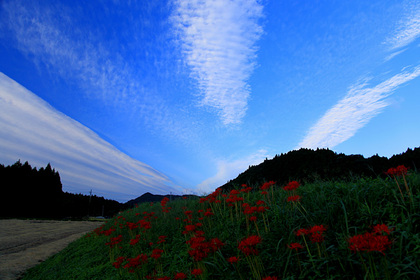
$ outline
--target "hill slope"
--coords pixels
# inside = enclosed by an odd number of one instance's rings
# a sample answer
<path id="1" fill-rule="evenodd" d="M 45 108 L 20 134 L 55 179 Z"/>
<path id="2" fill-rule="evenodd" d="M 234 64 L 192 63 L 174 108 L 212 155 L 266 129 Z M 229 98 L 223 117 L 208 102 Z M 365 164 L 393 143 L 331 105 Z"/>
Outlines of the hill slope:
<path id="1" fill-rule="evenodd" d="M 251 166 L 244 172 L 234 179 L 220 187 L 226 191 L 233 189 L 235 185 L 239 186 L 242 184 L 259 184 L 269 181 L 276 181 L 280 184 L 285 184 L 289 181 L 298 179 L 302 182 L 312 182 L 318 179 L 325 180 L 347 179 L 356 176 L 371 177 L 375 178 L 379 176 L 383 175 L 383 171 L 391 167 L 403 164 L 411 169 L 416 170 L 420 165 L 420 147 L 413 149 L 409 149 L 405 152 L 401 154 L 392 156 L 390 159 L 376 155 L 366 159 L 361 155 L 346 155 L 342 153 L 338 154 L 328 149 L 320 149 L 314 150 L 302 148 L 303 149 L 291 151 L 285 154 L 277 155 L 271 160 L 266 159 L 264 162 L 256 166 Z"/>

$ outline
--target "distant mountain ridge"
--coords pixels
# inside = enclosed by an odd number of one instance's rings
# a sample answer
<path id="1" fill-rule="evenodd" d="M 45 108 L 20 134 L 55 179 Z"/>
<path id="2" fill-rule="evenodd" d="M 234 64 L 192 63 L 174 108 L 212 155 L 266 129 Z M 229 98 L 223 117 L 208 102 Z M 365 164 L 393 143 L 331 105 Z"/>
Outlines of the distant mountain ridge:
<path id="1" fill-rule="evenodd" d="M 384 173 L 388 168 L 400 165 L 404 165 L 414 170 L 420 167 L 420 147 L 408 150 L 401 154 L 395 155 L 390 158 L 382 157 L 375 155 L 366 159 L 361 155 L 346 155 L 342 153 L 338 154 L 328 149 L 319 149 L 315 150 L 303 148 L 289 152 L 285 154 L 277 155 L 272 159 L 267 159 L 259 165 L 251 166 L 247 170 L 240 174 L 234 179 L 221 186 L 222 190 L 227 191 L 243 184 L 254 185 L 269 181 L 275 181 L 280 184 L 285 184 L 292 180 L 297 180 L 301 182 L 310 182 L 318 179 L 323 180 L 332 180 L 347 179 L 356 176 L 372 177 L 385 176 Z"/>

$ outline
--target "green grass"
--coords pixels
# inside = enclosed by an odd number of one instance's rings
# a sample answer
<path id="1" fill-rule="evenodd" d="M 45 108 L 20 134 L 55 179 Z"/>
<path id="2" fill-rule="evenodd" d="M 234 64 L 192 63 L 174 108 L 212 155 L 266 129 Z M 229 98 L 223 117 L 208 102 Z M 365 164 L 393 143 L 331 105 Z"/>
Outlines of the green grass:
<path id="1" fill-rule="evenodd" d="M 369 179 L 361 178 L 345 182 L 319 182 L 301 185 L 294 193 L 302 197 L 299 203 L 287 202 L 287 197 L 293 193 L 275 184 L 273 191 L 268 189 L 268 195 L 262 195 L 259 186 L 253 186 L 254 192 L 238 194 L 244 199 L 228 207 L 227 197 L 217 196 L 221 203 L 188 199 L 169 202 L 166 206 L 172 208 L 165 214 L 160 204 L 144 204 L 124 212 L 110 220 L 103 227 L 70 244 L 67 248 L 26 273 L 24 279 L 147 279 L 174 279 L 175 273 L 184 272 L 188 279 L 261 279 L 270 276 L 280 279 L 415 279 L 420 277 L 420 174 L 412 173 L 406 176 L 412 196 L 406 194 L 403 179 L 399 178 L 404 197 L 400 193 L 394 179 Z M 349 249 L 348 238 L 371 231 L 376 224 L 385 224 L 393 230 L 387 237 L 393 243 L 382 252 L 354 252 Z M 203 259 L 195 260 L 188 254 L 192 249 L 187 242 L 194 236 L 194 231 L 183 233 L 187 224 L 195 224 L 203 224 L 195 230 L 203 231 L 205 242 L 197 243 L 203 250 L 211 247 L 208 242 L 214 238 L 224 242 L 223 246 L 211 249 Z M 295 234 L 298 229 L 307 229 L 317 225 L 325 225 L 324 242 L 314 243 Z M 259 255 L 246 255 L 237 247 L 240 241 L 251 235 L 259 235 L 263 241 L 255 246 Z M 257 219 L 254 223 L 244 213 L 243 202 L 255 206 L 258 200 L 266 201 L 267 211 L 256 214 Z M 142 254 L 149 256 L 147 262 L 134 268 L 124 268 L 129 259 Z M 150 221 L 150 229 L 138 228 L 130 230 L 126 222 L 136 223 L 140 220 Z M 120 234 L 122 239 L 113 247 L 105 244 Z M 304 248 L 297 251 L 287 248 L 290 243 L 300 243 Z M 152 251 L 157 248 L 164 251 L 158 259 L 151 258 Z M 126 257 L 118 269 L 112 265 L 118 257 Z M 197 268 L 202 269 L 203 274 L 195 276 L 190 273 Z M 229 263 L 228 258 L 238 256 L 239 262 L 235 264 Z M 186 221 L 185 211 L 192 211 L 192 220 Z M 139 235 L 137 244 L 130 246 L 130 240 L 134 238 Z M 108 237 L 103 233 L 112 228 L 116 229 Z M 158 244 L 159 236 L 166 236 L 165 242 Z M 211 211 L 215 215 L 205 216 L 206 210 Z"/>

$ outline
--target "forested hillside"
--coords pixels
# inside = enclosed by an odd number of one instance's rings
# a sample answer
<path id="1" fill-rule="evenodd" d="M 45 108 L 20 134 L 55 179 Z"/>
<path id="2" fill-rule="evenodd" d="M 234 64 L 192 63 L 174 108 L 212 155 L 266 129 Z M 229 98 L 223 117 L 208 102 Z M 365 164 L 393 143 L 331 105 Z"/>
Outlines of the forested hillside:
<path id="1" fill-rule="evenodd" d="M 256 166 L 251 166 L 236 178 L 223 185 L 222 189 L 227 191 L 233 189 L 235 185 L 239 186 L 242 184 L 258 184 L 269 181 L 275 181 L 282 185 L 292 180 L 298 180 L 302 182 L 312 182 L 318 179 L 325 180 L 341 180 L 350 179 L 356 177 L 371 177 L 384 176 L 383 171 L 393 166 L 404 165 L 414 170 L 420 167 L 420 148 L 410 149 L 401 154 L 392 156 L 390 159 L 376 155 L 365 159 L 362 155 L 352 155 L 338 154 L 328 149 L 322 149 L 312 150 L 303 148 L 299 150 L 291 151 L 285 154 L 277 155 L 272 159 L 267 159 L 262 163 Z"/>

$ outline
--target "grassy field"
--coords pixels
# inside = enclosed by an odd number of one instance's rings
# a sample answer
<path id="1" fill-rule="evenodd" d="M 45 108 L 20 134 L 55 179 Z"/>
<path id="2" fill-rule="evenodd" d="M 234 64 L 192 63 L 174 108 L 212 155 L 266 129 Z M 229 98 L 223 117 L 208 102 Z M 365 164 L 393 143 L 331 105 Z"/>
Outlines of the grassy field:
<path id="1" fill-rule="evenodd" d="M 36 267 L 28 271 L 24 279 L 265 279 L 420 279 L 420 173 L 391 170 L 389 178 L 368 179 L 360 178 L 344 182 L 319 182 L 308 184 L 299 184 L 294 181 L 282 186 L 270 181 L 261 186 L 241 186 L 227 194 L 217 191 L 199 200 L 186 199 L 150 204 L 143 204 L 119 214 L 100 228 L 72 243 L 64 250 Z"/>

